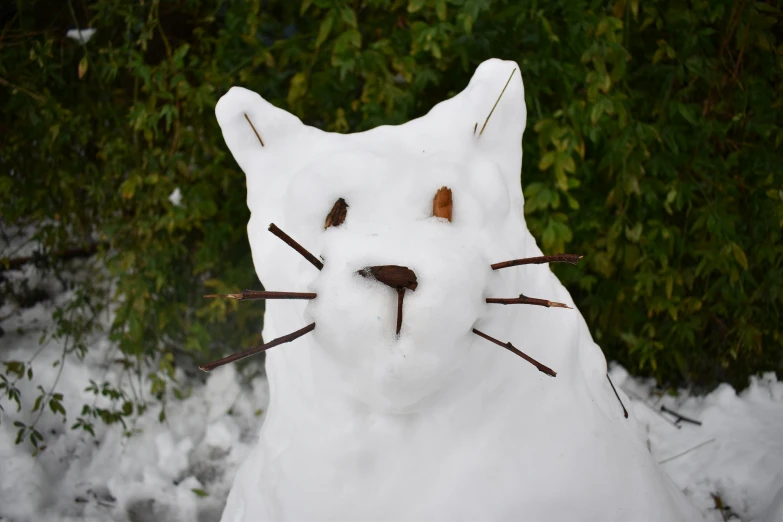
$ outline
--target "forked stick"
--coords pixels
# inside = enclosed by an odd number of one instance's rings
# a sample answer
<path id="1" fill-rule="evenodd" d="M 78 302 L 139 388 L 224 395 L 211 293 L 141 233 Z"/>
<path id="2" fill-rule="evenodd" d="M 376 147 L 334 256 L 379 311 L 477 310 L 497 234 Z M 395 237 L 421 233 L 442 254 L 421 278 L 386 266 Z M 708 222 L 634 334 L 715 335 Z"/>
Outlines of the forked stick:
<path id="1" fill-rule="evenodd" d="M 208 363 L 200 365 L 199 368 L 203 371 L 208 372 L 213 370 L 218 367 L 246 358 L 279 345 L 290 342 L 314 330 L 316 323 L 312 323 L 307 326 L 290 334 L 280 337 L 269 342 L 253 348 L 239 352 L 233 354 L 218 360 Z"/>
<path id="2" fill-rule="evenodd" d="M 556 377 L 556 372 L 527 355 L 513 346 L 510 342 L 504 343 L 474 328 L 473 328 L 472 332 L 514 353 L 536 367 L 541 372 L 553 377 Z"/>
<path id="3" fill-rule="evenodd" d="M 318 269 L 322 270 L 324 264 L 308 251 L 279 228 L 273 223 L 269 225 L 269 231 L 271 232 L 295 250 Z"/>
<path id="4" fill-rule="evenodd" d="M 505 305 L 512 304 L 525 304 L 549 307 L 558 307 L 571 309 L 571 307 L 563 303 L 557 302 L 553 302 L 548 300 L 526 297 L 521 295 L 519 298 L 486 298 L 486 302 L 490 304 L 501 304 Z"/>
<path id="5" fill-rule="evenodd" d="M 543 256 L 517 259 L 493 264 L 490 266 L 494 270 L 521 265 L 534 264 L 541 264 L 555 262 L 564 262 L 576 265 L 583 256 L 574 254 L 557 254 L 559 255 Z"/>
<path id="6" fill-rule="evenodd" d="M 202 296 L 205 298 L 225 298 L 234 299 L 239 301 L 252 300 L 279 299 L 310 300 L 317 298 L 317 293 L 289 292 L 266 291 L 248 290 L 244 290 L 240 293 L 220 294 L 211 294 Z"/>

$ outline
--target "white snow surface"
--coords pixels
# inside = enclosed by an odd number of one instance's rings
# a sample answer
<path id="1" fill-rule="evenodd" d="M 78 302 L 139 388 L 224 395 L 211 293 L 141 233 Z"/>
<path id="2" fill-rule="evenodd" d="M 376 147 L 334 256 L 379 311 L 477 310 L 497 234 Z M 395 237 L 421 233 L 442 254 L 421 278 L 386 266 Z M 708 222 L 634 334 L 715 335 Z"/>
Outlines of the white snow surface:
<path id="1" fill-rule="evenodd" d="M 636 417 L 625 418 L 606 377 L 606 361 L 578 310 L 485 304 L 485 297 L 515 297 L 519 294 L 573 304 L 570 295 L 546 265 L 527 265 L 493 272 L 493 262 L 542 255 L 525 224 L 519 181 L 526 114 L 523 85 L 516 63 L 491 59 L 480 66 L 465 91 L 433 108 L 428 115 L 395 128 L 387 126 L 352 135 L 329 134 L 307 126 L 250 91 L 234 87 L 217 103 L 216 114 L 229 148 L 246 175 L 250 213 L 248 232 L 257 274 L 268 290 L 313 291 L 319 296 L 309 303 L 268 301 L 263 336 L 269 341 L 315 322 L 314 333 L 267 354 L 271 403 L 257 444 L 239 469 L 221 521 L 296 520 L 697 520 L 701 517 L 647 451 Z M 401 335 L 395 335 L 396 291 L 357 274 L 367 266 L 400 265 L 415 271 L 419 287 L 405 292 Z M 266 229 L 273 222 L 325 261 L 320 272 Z M 513 345 L 558 372 L 553 379 L 522 359 L 473 333 L 474 328 Z M 433 216 L 433 197 L 443 185 L 451 189 L 454 201 L 452 222 Z M 339 197 L 348 203 L 347 219 L 341 226 L 324 229 L 324 220 Z"/>
<path id="2" fill-rule="evenodd" d="M 182 202 L 183 196 L 180 187 L 176 187 L 171 193 L 168 198 L 172 205 L 177 206 L 182 206 Z"/>

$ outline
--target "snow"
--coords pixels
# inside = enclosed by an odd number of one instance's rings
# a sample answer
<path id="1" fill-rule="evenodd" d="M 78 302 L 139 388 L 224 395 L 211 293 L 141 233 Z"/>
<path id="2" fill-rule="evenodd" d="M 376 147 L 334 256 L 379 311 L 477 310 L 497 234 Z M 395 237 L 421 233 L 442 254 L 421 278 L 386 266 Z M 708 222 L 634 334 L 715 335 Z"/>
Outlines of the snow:
<path id="1" fill-rule="evenodd" d="M 606 362 L 577 310 L 475 304 L 485 297 L 533 296 L 574 304 L 546 265 L 490 271 L 489 263 L 541 254 L 525 225 L 518 182 L 524 114 L 522 85 L 516 73 L 481 137 L 473 134 L 474 123 L 481 127 L 515 63 L 494 61 L 482 65 L 467 90 L 417 121 L 349 136 L 330 135 L 307 127 L 248 91 L 232 90 L 217 109 L 229 147 L 248 176 L 249 232 L 257 271 L 268 290 L 314 291 L 319 297 L 311 302 L 268 301 L 263 334 L 267 341 L 316 322 L 313 333 L 267 352 L 267 378 L 244 379 L 232 365 L 210 372 L 204 382 L 179 370 L 177 380 L 191 392 L 181 401 L 169 395 L 167 420 L 160 424 L 156 402 L 126 430 L 96 423 L 96 436 L 69 429 L 84 402 L 108 406 L 110 400 L 83 390 L 89 380 L 114 383 L 131 393 L 131 375 L 112 362 L 118 348 L 104 335 L 95 335 L 85 361 L 66 356 L 57 390 L 65 395 L 68 423 L 46 413 L 39 424 L 47 447 L 34 458 L 26 445 L 14 445 L 14 421 L 31 422 L 30 405 L 36 394 L 27 381 L 20 381 L 24 406 L 20 412 L 3 398 L 0 426 L 0 521 L 188 521 L 305 519 L 530 520 L 684 520 L 781 522 L 783 515 L 783 384 L 767 373 L 739 394 L 725 384 L 708 395 L 661 395 L 651 382 L 630 377 L 622 367 L 613 367 L 610 374 L 631 416 L 626 420 L 606 378 Z M 38 340 L 54 305 L 72 297 L 67 291 L 3 320 L 2 360 L 27 360 L 39 349 Z M 363 266 L 396 263 L 415 270 L 419 287 L 405 293 L 402 335 L 395 337 L 396 292 L 355 274 Z M 62 345 L 52 340 L 35 359 L 36 380 L 55 382 Z M 558 372 L 554 379 L 501 348 L 470 333 L 473 326 L 515 346 Z M 320 272 L 265 229 L 272 221 L 325 262 Z M 455 193 L 453 222 L 431 217 L 432 197 L 445 184 Z M 344 225 L 323 231 L 324 218 L 339 196 L 350 205 Z M 662 406 L 703 424 L 678 423 Z M 244 116 L 246 112 L 264 141 L 263 149 Z M 150 389 L 145 379 L 134 389 Z"/>
<path id="2" fill-rule="evenodd" d="M 66 37 L 78 41 L 76 42 L 86 43 L 90 40 L 97 30 L 93 28 L 87 28 L 85 29 L 69 29 L 66 33 Z"/>
<path id="3" fill-rule="evenodd" d="M 171 193 L 168 198 L 172 205 L 177 206 L 182 206 L 182 200 L 183 196 L 179 187 L 176 187 Z"/>

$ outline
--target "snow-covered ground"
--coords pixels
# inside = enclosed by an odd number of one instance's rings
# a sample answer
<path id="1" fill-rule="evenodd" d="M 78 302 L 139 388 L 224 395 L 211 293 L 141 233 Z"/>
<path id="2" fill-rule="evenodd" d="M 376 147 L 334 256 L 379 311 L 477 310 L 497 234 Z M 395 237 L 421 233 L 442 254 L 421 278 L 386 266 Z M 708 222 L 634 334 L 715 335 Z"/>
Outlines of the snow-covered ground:
<path id="1" fill-rule="evenodd" d="M 58 386 L 70 416 L 66 423 L 45 413 L 38 427 L 45 436 L 45 449 L 33 458 L 28 444 L 16 445 L 14 420 L 25 420 L 35 390 L 22 390 L 26 405 L 19 414 L 6 400 L 0 426 L 0 518 L 3 522 L 88 521 L 173 522 L 218 520 L 236 470 L 251 448 L 263 419 L 268 397 L 267 381 L 259 377 L 244 385 L 234 366 L 218 368 L 184 400 L 171 399 L 165 422 L 158 422 L 158 409 L 152 406 L 131 428 L 133 436 L 124 436 L 120 427 L 107 428 L 96 422 L 96 438 L 80 430 L 69 429 L 82 404 L 92 402 L 95 397 L 84 389 L 89 380 L 118 382 L 120 368 L 110 362 L 114 348 L 105 336 L 97 336 L 85 361 L 67 359 Z M 740 393 L 725 384 L 706 396 L 694 396 L 684 391 L 677 396 L 660 395 L 650 381 L 632 378 L 622 367 L 613 367 L 612 380 L 632 398 L 628 406 L 643 424 L 650 450 L 679 487 L 683 489 L 709 520 L 783 521 L 783 385 L 772 373 L 752 380 L 749 387 Z M 5 322 L 6 333 L 0 340 L 2 360 L 26 360 L 38 349 L 40 332 L 37 328 L 18 335 L 13 324 L 38 324 L 42 329 L 50 312 L 47 305 L 40 304 Z M 59 370 L 51 365 L 60 355 L 60 347 L 52 341 L 35 360 L 35 373 L 45 383 L 54 381 Z M 696 425 L 661 412 L 662 405 L 702 424 Z"/>

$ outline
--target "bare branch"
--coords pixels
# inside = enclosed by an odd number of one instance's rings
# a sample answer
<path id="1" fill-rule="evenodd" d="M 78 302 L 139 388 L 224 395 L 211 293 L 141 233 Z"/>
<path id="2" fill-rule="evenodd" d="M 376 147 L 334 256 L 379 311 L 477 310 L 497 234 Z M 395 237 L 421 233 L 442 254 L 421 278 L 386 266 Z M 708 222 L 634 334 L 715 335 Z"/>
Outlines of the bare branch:
<path id="1" fill-rule="evenodd" d="M 264 147 L 265 146 L 258 132 L 251 121 L 249 117 L 245 112 L 244 115 L 247 121 L 251 127 L 262 147 Z"/>
<path id="2" fill-rule="evenodd" d="M 279 228 L 273 223 L 269 225 L 269 231 L 271 232 L 299 253 L 319 270 L 323 269 L 323 263 L 314 256 L 308 251 Z"/>
<path id="3" fill-rule="evenodd" d="M 557 307 L 571 309 L 571 307 L 563 303 L 558 302 L 554 302 L 547 300 L 527 297 L 522 295 L 518 298 L 486 298 L 486 302 L 490 304 L 501 304 L 505 305 L 512 304 L 525 304 L 549 307 Z"/>
<path id="4" fill-rule="evenodd" d="M 558 255 L 534 257 L 517 259 L 493 264 L 490 266 L 494 270 L 521 265 L 534 264 L 541 264 L 555 262 L 564 262 L 576 265 L 583 256 L 574 254 L 558 254 Z"/>
<path id="5" fill-rule="evenodd" d="M 472 332 L 512 352 L 535 366 L 541 372 L 553 377 L 556 377 L 556 372 L 527 355 L 513 346 L 510 342 L 504 343 L 474 328 Z"/>
<path id="6" fill-rule="evenodd" d="M 239 352 L 233 354 L 213 362 L 203 364 L 198 367 L 203 371 L 208 372 L 220 366 L 241 360 L 279 345 L 290 342 L 314 330 L 316 323 L 312 323 L 307 326 L 290 334 L 280 337 L 269 342 L 253 348 Z"/>
<path id="7" fill-rule="evenodd" d="M 204 295 L 205 298 L 225 298 L 234 299 L 239 301 L 252 300 L 279 299 L 307 300 L 316 299 L 317 293 L 289 292 L 263 291 L 251 290 L 243 290 L 242 292 L 229 294 L 214 294 Z"/>

